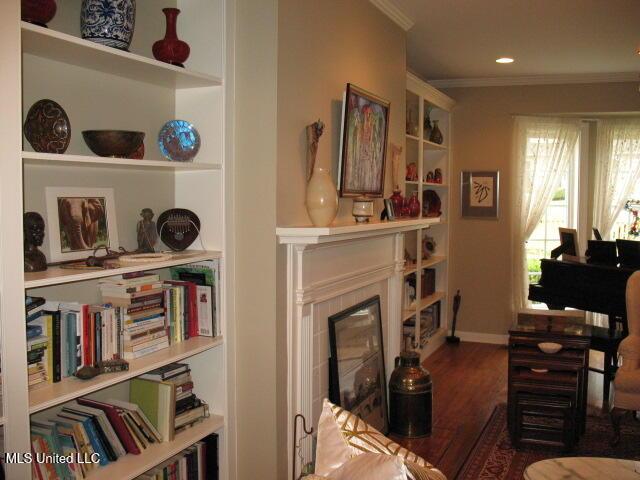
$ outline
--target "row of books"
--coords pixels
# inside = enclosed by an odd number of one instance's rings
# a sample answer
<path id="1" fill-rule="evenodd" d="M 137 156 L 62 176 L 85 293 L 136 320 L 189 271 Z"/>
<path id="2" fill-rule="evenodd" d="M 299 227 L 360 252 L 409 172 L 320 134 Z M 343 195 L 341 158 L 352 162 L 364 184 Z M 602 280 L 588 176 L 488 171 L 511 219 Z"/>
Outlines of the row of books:
<path id="1" fill-rule="evenodd" d="M 440 327 L 440 302 L 437 302 L 424 309 L 420 313 L 420 345 L 423 346 L 427 344 L 428 340 Z M 413 344 L 415 340 L 416 323 L 415 325 L 415 315 L 403 322 L 403 335 L 405 339 L 409 338 Z"/>
<path id="2" fill-rule="evenodd" d="M 54 417 L 33 417 L 31 423 L 31 436 L 32 454 L 47 460 L 32 463 L 33 477 L 39 480 L 74 479 L 84 479 L 94 468 L 107 465 L 128 454 L 138 455 L 152 444 L 174 440 L 175 434 L 208 416 L 208 406 L 195 396 L 193 389 L 194 385 L 188 364 L 174 363 L 148 373 L 144 378 L 135 378 L 130 381 L 128 401 L 113 399 L 102 401 L 85 397 L 64 405 Z M 55 461 L 62 457 L 71 458 L 70 462 Z M 192 468 L 193 458 L 189 456 Z"/>
<path id="3" fill-rule="evenodd" d="M 221 333 L 217 319 L 218 261 L 211 261 L 171 269 L 172 280 L 163 282 L 157 274 L 137 274 L 109 278 L 98 283 L 103 303 L 98 305 L 50 301 L 37 297 L 26 297 L 27 347 L 29 386 L 33 387 L 44 382 L 55 383 L 66 377 L 74 375 L 84 366 L 98 367 L 102 363 L 114 360 L 133 360 L 158 351 L 195 336 L 216 336 Z"/>
<path id="4" fill-rule="evenodd" d="M 218 435 L 214 433 L 206 437 L 201 441 L 197 442 L 192 446 L 138 477 L 137 480 L 163 480 L 167 479 L 176 480 L 218 480 L 219 476 L 218 455 Z"/>

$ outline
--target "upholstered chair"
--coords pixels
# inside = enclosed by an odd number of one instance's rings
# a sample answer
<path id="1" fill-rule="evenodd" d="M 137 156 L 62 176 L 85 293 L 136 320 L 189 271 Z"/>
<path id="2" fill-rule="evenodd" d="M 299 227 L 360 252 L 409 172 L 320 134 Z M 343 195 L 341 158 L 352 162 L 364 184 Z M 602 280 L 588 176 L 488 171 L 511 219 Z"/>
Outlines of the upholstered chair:
<path id="1" fill-rule="evenodd" d="M 628 280 L 626 288 L 626 305 L 629 334 L 620 344 L 618 352 L 622 363 L 616 374 L 614 382 L 614 406 L 611 412 L 611 417 L 614 430 L 613 445 L 617 444 L 620 439 L 620 423 L 625 414 L 640 410 L 640 271 L 635 271 Z"/>

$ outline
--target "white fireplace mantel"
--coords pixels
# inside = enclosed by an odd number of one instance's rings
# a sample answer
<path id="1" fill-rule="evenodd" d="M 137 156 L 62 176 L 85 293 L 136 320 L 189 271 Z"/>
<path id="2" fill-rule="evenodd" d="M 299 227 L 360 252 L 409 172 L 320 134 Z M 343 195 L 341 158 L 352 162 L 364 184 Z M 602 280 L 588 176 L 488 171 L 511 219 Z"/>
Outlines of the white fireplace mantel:
<path id="1" fill-rule="evenodd" d="M 402 323 L 401 314 L 404 262 L 404 232 L 440 223 L 440 218 L 418 218 L 392 221 L 376 221 L 364 224 L 349 222 L 334 224 L 328 227 L 295 226 L 291 227 L 277 227 L 278 242 L 286 247 L 287 275 L 287 405 L 289 466 L 293 461 L 293 447 L 300 439 L 293 439 L 293 418 L 299 413 L 305 416 L 308 422 L 316 424 L 319 408 L 318 393 L 323 394 L 327 376 L 328 342 L 326 334 L 328 317 L 372 295 L 378 294 L 381 298 L 385 349 L 385 358 L 387 381 L 392 371 L 395 357 L 399 355 L 402 341 Z M 302 453 L 306 461 L 312 460 L 312 442 L 308 438 L 302 441 Z M 302 468 L 296 455 L 296 477 Z"/>
<path id="2" fill-rule="evenodd" d="M 328 243 L 367 237 L 393 234 L 431 225 L 441 223 L 440 218 L 414 218 L 389 221 L 374 221 L 367 223 L 356 223 L 352 221 L 337 222 L 327 227 L 300 226 L 278 227 L 276 231 L 280 244 L 298 244 L 302 245 Z"/>

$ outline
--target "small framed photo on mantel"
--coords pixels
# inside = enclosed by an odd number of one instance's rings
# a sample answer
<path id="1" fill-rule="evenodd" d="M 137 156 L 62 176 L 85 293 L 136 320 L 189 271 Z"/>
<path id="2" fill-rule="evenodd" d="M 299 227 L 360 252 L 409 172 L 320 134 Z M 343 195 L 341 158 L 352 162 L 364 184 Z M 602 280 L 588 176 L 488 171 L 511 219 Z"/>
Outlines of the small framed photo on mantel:
<path id="1" fill-rule="evenodd" d="M 461 214 L 462 218 L 494 219 L 498 219 L 499 191 L 499 171 L 463 171 L 461 174 Z"/>

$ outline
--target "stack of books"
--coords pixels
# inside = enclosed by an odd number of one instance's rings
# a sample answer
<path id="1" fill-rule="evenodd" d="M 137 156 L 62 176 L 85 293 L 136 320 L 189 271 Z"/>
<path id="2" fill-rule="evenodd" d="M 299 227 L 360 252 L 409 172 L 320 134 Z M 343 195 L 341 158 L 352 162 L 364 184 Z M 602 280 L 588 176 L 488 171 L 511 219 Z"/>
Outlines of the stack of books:
<path id="1" fill-rule="evenodd" d="M 208 416 L 208 405 L 200 400 L 194 392 L 194 386 L 189 365 L 184 363 L 173 363 L 149 372 L 135 379 L 131 384 L 131 397 L 139 402 L 142 408 L 149 405 L 149 412 L 155 412 L 155 405 L 148 403 L 147 398 L 151 392 L 167 390 L 167 397 L 173 396 L 173 408 L 171 412 L 158 421 L 160 425 L 172 431 L 171 435 L 188 427 Z M 152 398 L 158 395 L 152 392 Z"/>
<path id="2" fill-rule="evenodd" d="M 113 308 L 121 326 L 120 345 L 122 358 L 129 360 L 135 359 L 163 349 L 169 347 L 169 338 L 167 334 L 164 300 L 164 292 L 163 283 L 157 274 L 133 275 L 129 278 L 109 278 L 100 282 L 99 286 L 103 302 Z"/>
<path id="3" fill-rule="evenodd" d="M 139 480 L 191 479 L 196 480 L 218 480 L 218 434 L 211 434 L 195 444 L 137 478 Z"/>
<path id="4" fill-rule="evenodd" d="M 56 416 L 45 419 L 31 419 L 31 443 L 33 453 L 46 454 L 51 461 L 32 463 L 33 477 L 39 479 L 53 479 L 84 478 L 98 466 L 104 466 L 119 459 L 128 453 L 139 454 L 151 444 L 162 441 L 160 435 L 138 406 L 125 402 L 114 400 L 103 402 L 87 398 L 78 398 L 75 402 L 66 404 Z M 74 461 L 68 462 L 55 461 L 56 456 L 67 456 Z"/>

